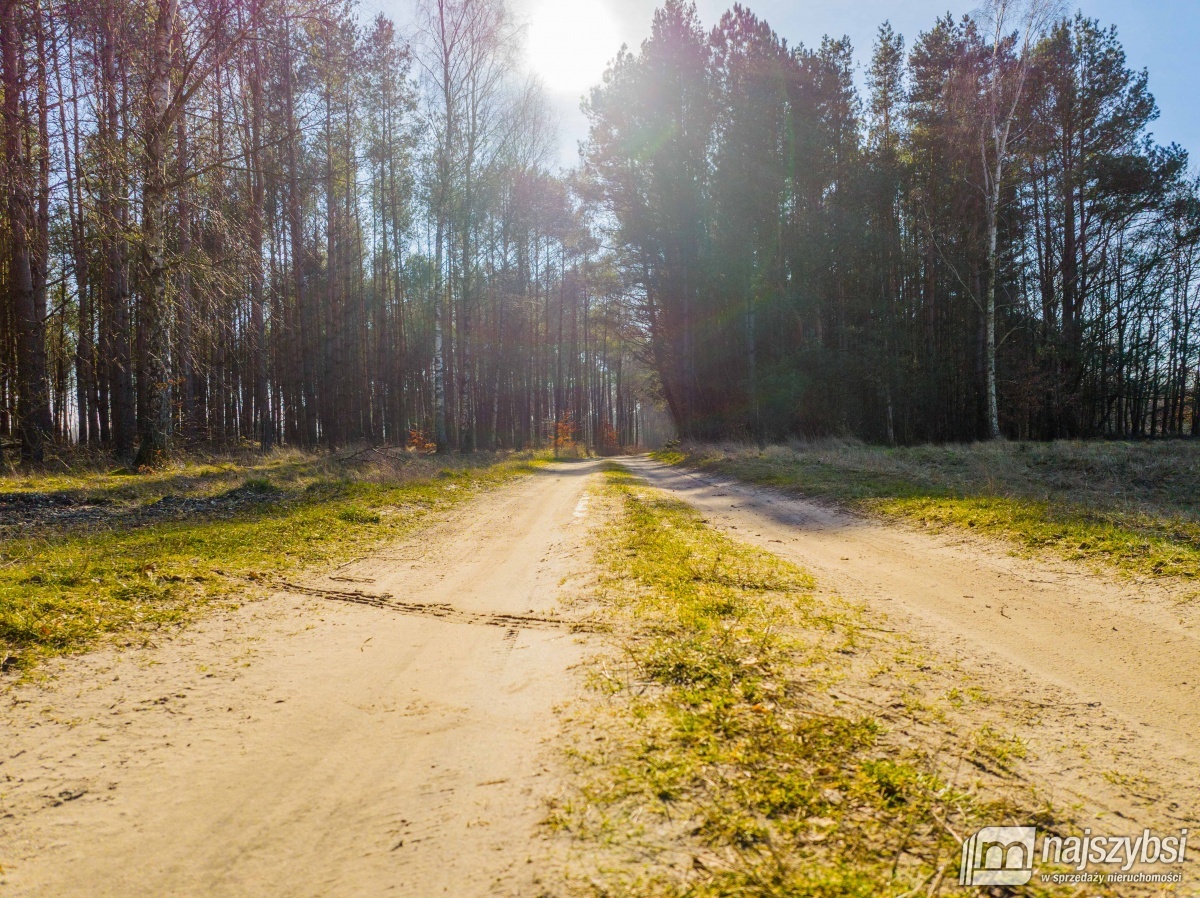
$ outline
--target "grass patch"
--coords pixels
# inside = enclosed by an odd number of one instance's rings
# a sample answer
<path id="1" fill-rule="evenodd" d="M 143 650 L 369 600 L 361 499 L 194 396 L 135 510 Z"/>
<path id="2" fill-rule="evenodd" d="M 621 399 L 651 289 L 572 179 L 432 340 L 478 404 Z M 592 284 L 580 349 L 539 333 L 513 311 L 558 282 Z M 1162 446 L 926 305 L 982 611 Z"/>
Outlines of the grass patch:
<path id="1" fill-rule="evenodd" d="M 619 642 L 614 654 L 591 663 L 593 685 L 605 700 L 587 713 L 573 750 L 579 785 L 555 804 L 549 823 L 596 848 L 600 859 L 581 877 L 580 892 L 597 896 L 773 898 L 799 895 L 841 898 L 950 892 L 961 847 L 955 835 L 985 824 L 1051 822 L 1048 813 L 982 794 L 945 767 L 937 753 L 899 735 L 868 705 L 837 700 L 853 657 L 870 652 L 873 639 L 860 608 L 813 596 L 810 576 L 772 555 L 731 540 L 705 526 L 694 511 L 615 471 L 608 474 L 605 499 L 615 510 L 614 519 L 599 535 L 598 554 L 607 565 L 597 593 Z M 1017 763 L 1025 747 L 1002 733 L 986 732 L 978 739 L 978 750 L 995 762 Z M 1069 894 L 1035 884 L 1028 894 Z"/>
<path id="2" fill-rule="evenodd" d="M 49 655 L 80 651 L 115 633 L 136 633 L 184 621 L 210 600 L 270 583 L 285 574 L 344 561 L 420 526 L 431 512 L 464 502 L 481 490 L 530 470 L 538 462 L 527 456 L 484 455 L 436 461 L 411 457 L 354 458 L 350 461 L 283 450 L 267 457 L 195 459 L 135 478 L 122 472 L 88 471 L 44 477 L 0 477 L 0 667 L 28 668 Z"/>
<path id="3" fill-rule="evenodd" d="M 1185 441 L 1130 443 L 987 444 L 887 449 L 842 440 L 760 449 L 743 446 L 702 446 L 656 454 L 660 460 L 724 473 L 741 480 L 842 503 L 860 511 L 897 517 L 934 527 L 952 527 L 1006 539 L 1031 552 L 1046 551 L 1067 559 L 1101 564 L 1129 574 L 1194 581 L 1200 577 L 1200 444 Z"/>

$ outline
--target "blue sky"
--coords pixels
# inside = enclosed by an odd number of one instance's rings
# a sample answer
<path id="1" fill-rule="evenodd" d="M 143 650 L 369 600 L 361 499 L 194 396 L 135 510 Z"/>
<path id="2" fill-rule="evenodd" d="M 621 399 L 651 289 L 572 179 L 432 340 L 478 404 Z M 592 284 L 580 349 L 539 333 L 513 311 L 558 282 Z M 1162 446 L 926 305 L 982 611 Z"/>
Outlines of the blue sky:
<path id="1" fill-rule="evenodd" d="M 1076 7 L 1105 24 L 1116 24 L 1132 68 L 1149 68 L 1151 87 L 1163 114 L 1152 128 L 1159 143 L 1177 142 L 1192 152 L 1193 168 L 1200 168 L 1200 21 L 1200 0 L 1085 0 Z M 790 43 L 818 44 L 825 34 L 850 36 L 861 66 L 868 58 L 878 26 L 887 19 L 911 44 L 920 31 L 927 29 L 939 15 L 950 12 L 958 16 L 976 9 L 977 0 L 959 3 L 942 0 L 742 0 Z M 518 17 L 528 21 L 545 4 L 604 3 L 614 17 L 620 39 L 635 48 L 648 33 L 656 0 L 509 0 Z M 578 95 L 549 91 L 563 127 L 562 158 L 566 165 L 576 159 L 575 145 L 586 133 L 586 124 L 578 109 Z M 361 0 L 361 8 L 367 15 L 381 9 L 403 26 L 411 15 L 412 0 Z M 695 0 L 705 26 L 713 25 L 734 0 Z"/>

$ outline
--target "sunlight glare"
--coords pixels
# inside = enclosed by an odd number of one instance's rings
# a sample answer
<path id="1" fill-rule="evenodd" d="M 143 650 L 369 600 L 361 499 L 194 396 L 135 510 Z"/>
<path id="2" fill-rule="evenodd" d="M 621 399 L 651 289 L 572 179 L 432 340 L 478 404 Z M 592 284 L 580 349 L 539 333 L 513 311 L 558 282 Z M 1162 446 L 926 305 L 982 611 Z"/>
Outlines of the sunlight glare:
<path id="1" fill-rule="evenodd" d="M 618 54 L 620 43 L 617 27 L 605 0 L 545 0 L 533 15 L 530 32 L 530 57 L 533 68 L 544 80 L 550 90 L 558 92 L 580 92 L 600 81 L 607 62 Z"/>

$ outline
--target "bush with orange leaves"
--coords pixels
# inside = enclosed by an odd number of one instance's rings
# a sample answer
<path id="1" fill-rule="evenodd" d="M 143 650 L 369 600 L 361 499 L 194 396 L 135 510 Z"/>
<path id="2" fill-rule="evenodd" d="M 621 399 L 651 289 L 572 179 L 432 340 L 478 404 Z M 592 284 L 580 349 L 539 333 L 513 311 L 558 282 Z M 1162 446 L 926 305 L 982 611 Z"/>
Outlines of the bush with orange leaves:
<path id="1" fill-rule="evenodd" d="M 419 455 L 428 455 L 435 454 L 437 450 L 436 442 L 431 439 L 425 430 L 412 429 L 409 434 L 409 444 Z"/>

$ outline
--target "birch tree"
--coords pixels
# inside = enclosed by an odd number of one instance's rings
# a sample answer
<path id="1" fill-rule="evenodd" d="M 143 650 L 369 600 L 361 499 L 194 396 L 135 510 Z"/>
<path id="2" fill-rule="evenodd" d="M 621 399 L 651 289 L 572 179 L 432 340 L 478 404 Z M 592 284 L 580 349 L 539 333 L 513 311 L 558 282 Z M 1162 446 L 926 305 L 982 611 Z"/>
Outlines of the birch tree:
<path id="1" fill-rule="evenodd" d="M 988 434 L 991 439 L 1001 438 L 997 385 L 997 320 L 998 230 L 1003 191 L 1012 156 L 1015 129 L 1020 127 L 1019 117 L 1034 59 L 1036 46 L 1060 11 L 1061 0 L 988 0 L 978 17 L 989 28 L 990 50 L 982 76 L 982 110 L 979 132 L 979 148 L 985 201 L 987 265 L 984 305 L 985 388 Z"/>

